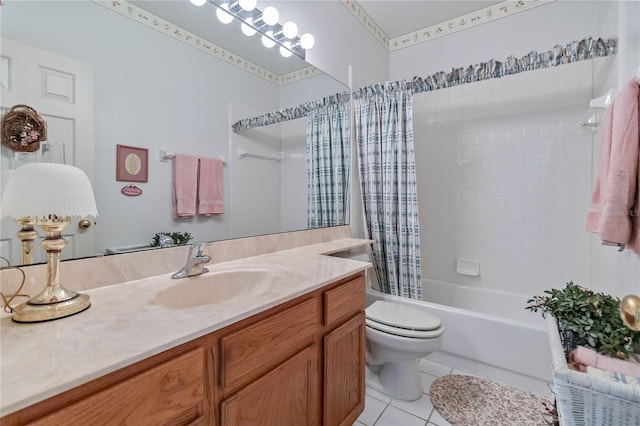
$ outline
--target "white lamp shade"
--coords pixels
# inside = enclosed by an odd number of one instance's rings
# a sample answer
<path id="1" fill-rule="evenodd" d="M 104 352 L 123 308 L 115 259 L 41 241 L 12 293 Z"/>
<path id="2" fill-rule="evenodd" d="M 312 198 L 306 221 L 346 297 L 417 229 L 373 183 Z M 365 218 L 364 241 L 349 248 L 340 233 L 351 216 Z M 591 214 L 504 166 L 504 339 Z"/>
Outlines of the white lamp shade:
<path id="1" fill-rule="evenodd" d="M 40 217 L 52 214 L 63 217 L 68 216 L 98 216 L 94 194 L 89 180 L 86 174 L 80 169 L 70 165 L 51 163 L 31 163 L 18 167 L 11 175 L 2 194 L 2 217 L 8 217 L 19 218 L 28 216 L 35 217 Z"/>

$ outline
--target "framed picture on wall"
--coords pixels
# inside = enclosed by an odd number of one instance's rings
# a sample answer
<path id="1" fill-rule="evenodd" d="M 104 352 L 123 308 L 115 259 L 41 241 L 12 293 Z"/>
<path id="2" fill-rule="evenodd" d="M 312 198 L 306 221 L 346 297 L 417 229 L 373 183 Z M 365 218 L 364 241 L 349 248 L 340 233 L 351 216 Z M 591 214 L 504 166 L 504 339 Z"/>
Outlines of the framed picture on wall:
<path id="1" fill-rule="evenodd" d="M 117 145 L 116 177 L 116 181 L 142 182 L 148 182 L 148 149 L 144 148 L 122 145 Z"/>

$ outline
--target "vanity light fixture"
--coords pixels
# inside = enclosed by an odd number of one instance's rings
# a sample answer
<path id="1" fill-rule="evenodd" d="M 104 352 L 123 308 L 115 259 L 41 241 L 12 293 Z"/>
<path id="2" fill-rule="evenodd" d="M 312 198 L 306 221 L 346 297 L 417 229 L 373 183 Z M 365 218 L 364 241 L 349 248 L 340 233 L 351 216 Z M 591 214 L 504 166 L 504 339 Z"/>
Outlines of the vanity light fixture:
<path id="1" fill-rule="evenodd" d="M 293 54 L 291 50 L 291 43 L 287 41 L 283 43 L 283 46 L 280 46 L 279 51 L 282 56 L 286 58 L 291 56 Z"/>
<path id="2" fill-rule="evenodd" d="M 279 19 L 279 14 L 278 10 L 274 7 L 273 6 L 269 6 L 267 7 L 266 7 L 262 14 L 262 17 L 265 24 L 270 25 L 272 26 L 277 24 Z"/>
<path id="3" fill-rule="evenodd" d="M 216 14 L 218 19 L 223 23 L 230 23 L 234 17 L 240 21 L 241 29 L 245 35 L 252 36 L 258 32 L 262 34 L 262 44 L 268 49 L 280 43 L 280 53 L 285 57 L 290 57 L 293 53 L 305 60 L 306 54 L 305 50 L 311 49 L 315 43 L 315 39 L 309 32 L 300 37 L 298 35 L 298 27 L 293 21 L 289 21 L 282 25 L 278 24 L 279 12 L 274 6 L 268 6 L 262 11 L 256 8 L 257 0 L 205 0 L 203 1 L 217 6 Z M 203 0 L 190 0 L 195 4 L 200 4 Z"/>
<path id="4" fill-rule="evenodd" d="M 194 4 L 196 6 L 200 6 L 204 5 L 207 1 L 208 0 L 190 0 L 192 4 Z"/>
<path id="5" fill-rule="evenodd" d="M 62 236 L 62 231 L 70 222 L 72 216 L 97 216 L 97 211 L 94 194 L 89 179 L 83 171 L 73 166 L 54 163 L 30 163 L 19 167 L 11 174 L 2 195 L 2 217 L 22 218 L 28 216 L 34 218 L 36 225 L 43 229 L 47 235 L 40 245 L 47 253 L 47 283 L 45 289 L 27 302 L 17 306 L 12 312 L 12 319 L 17 322 L 36 322 L 57 319 L 81 312 L 90 307 L 89 295 L 77 293 L 62 286 L 60 282 L 60 255 L 67 242 Z"/>
<path id="6" fill-rule="evenodd" d="M 217 18 L 220 22 L 224 24 L 228 24 L 232 22 L 234 18 L 232 14 L 229 11 L 229 3 L 221 3 L 216 10 L 216 14 Z"/>
<path id="7" fill-rule="evenodd" d="M 253 18 L 249 17 L 244 20 L 244 21 L 241 25 L 241 30 L 243 34 L 249 37 L 255 35 L 257 31 L 256 30 L 253 26 Z"/>
<path id="8" fill-rule="evenodd" d="M 261 40 L 263 45 L 267 48 L 272 48 L 274 47 L 276 43 L 273 39 L 273 33 L 272 31 L 268 31 L 262 36 Z"/>
<path id="9" fill-rule="evenodd" d="M 301 36 L 300 41 L 300 45 L 303 49 L 307 50 L 311 49 L 314 45 L 315 43 L 315 39 L 313 35 L 309 33 L 306 33 Z"/>
<path id="10" fill-rule="evenodd" d="M 297 36 L 298 30 L 298 28 L 296 24 L 292 21 L 287 21 L 283 26 L 283 27 L 282 31 L 285 37 L 289 39 L 293 39 Z"/>
<path id="11" fill-rule="evenodd" d="M 249 12 L 254 10 L 255 9 L 257 4 L 257 0 L 239 0 L 239 6 L 244 10 Z"/>

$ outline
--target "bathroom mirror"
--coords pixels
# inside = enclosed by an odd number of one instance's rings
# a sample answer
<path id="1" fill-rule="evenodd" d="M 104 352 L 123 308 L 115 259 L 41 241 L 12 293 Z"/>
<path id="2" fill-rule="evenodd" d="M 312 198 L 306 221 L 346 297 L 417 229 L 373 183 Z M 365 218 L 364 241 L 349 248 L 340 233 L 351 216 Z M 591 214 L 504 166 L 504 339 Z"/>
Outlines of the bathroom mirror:
<path id="1" fill-rule="evenodd" d="M 3 109 L 24 102 L 41 112 L 49 126 L 49 142 L 65 141 L 66 162 L 85 169 L 93 183 L 100 216 L 86 229 L 79 229 L 79 218 L 69 226 L 68 245 L 64 252 L 68 259 L 146 248 L 157 232 L 189 232 L 196 241 L 211 241 L 306 229 L 306 118 L 233 133 L 230 126 L 239 120 L 298 105 L 348 90 L 344 85 L 295 56 L 282 58 L 276 48 L 264 49 L 258 37 L 245 37 L 236 23 L 223 25 L 216 21 L 215 8 L 210 3 L 198 8 L 186 0 L 174 1 L 52 1 L 6 2 L 1 8 Z M 224 214 L 176 220 L 172 219 L 172 161 L 160 161 L 160 151 L 224 159 Z M 148 151 L 147 182 L 116 181 L 116 145 L 128 146 Z M 10 43 L 18 43 L 17 51 L 29 53 L 38 65 L 41 56 L 53 55 L 54 63 L 39 65 L 38 93 L 24 99 L 18 92 L 19 71 L 15 68 L 25 55 L 10 57 Z M 16 221 L 4 218 L 2 224 L 1 253 L 19 264 Z M 64 113 L 74 103 L 87 101 L 92 114 L 69 118 L 47 107 L 47 97 L 55 99 Z M 2 147 L 2 171 L 15 167 L 14 152 Z M 137 196 L 125 196 L 121 190 L 131 183 L 143 192 Z M 78 74 L 66 70 L 65 63 L 77 64 Z M 35 263 L 44 261 L 43 253 L 35 253 Z M 257 155 L 241 157 L 241 152 Z"/>

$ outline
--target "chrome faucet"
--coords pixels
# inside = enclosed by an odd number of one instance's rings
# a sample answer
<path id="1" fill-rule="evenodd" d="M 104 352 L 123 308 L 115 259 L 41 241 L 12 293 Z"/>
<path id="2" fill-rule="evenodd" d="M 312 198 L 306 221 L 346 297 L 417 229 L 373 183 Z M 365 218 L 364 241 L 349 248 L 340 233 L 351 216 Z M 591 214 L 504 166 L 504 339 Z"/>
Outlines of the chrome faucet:
<path id="1" fill-rule="evenodd" d="M 187 260 L 184 266 L 178 271 L 172 275 L 172 279 L 176 279 L 199 275 L 208 272 L 208 269 L 203 266 L 211 261 L 211 256 L 202 254 L 202 249 L 203 243 L 198 243 L 196 244 L 191 244 L 190 247 Z"/>

